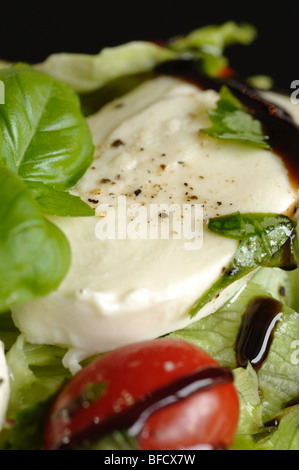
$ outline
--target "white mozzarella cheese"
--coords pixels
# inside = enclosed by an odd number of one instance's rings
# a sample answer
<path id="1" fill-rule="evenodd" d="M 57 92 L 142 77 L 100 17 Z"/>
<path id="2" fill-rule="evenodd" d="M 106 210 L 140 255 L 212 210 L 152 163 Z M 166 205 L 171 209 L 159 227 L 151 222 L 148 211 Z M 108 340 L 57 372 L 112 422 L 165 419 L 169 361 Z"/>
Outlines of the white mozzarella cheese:
<path id="1" fill-rule="evenodd" d="M 0 341 L 0 430 L 2 429 L 5 421 L 6 413 L 8 405 L 10 393 L 10 389 L 9 374 L 7 365 L 5 355 L 4 345 L 2 341 Z"/>
<path id="2" fill-rule="evenodd" d="M 78 195 L 96 209 L 97 216 L 89 218 L 53 218 L 54 222 L 66 233 L 72 247 L 72 263 L 68 274 L 58 289 L 48 296 L 25 304 L 13 310 L 14 321 L 31 342 L 63 345 L 70 349 L 63 362 L 74 372 L 79 369 L 79 361 L 90 355 L 106 351 L 130 342 L 157 337 L 184 326 L 215 311 L 243 285 L 245 279 L 228 288 L 191 319 L 188 312 L 193 303 L 217 280 L 230 261 L 236 249 L 236 241 L 217 236 L 207 231 L 204 223 L 211 217 L 236 212 L 266 212 L 285 213 L 297 202 L 297 192 L 292 185 L 282 161 L 270 151 L 256 149 L 249 146 L 207 138 L 199 130 L 209 126 L 207 110 L 213 108 L 219 95 L 211 90 L 203 91 L 192 85 L 170 77 L 160 77 L 147 82 L 125 96 L 109 104 L 88 119 L 96 148 L 93 164 L 72 192 Z M 127 207 L 137 203 L 137 208 L 148 211 L 146 222 L 151 224 L 150 207 L 154 204 L 163 204 L 203 208 L 203 236 L 201 249 L 187 249 L 184 237 L 133 239 L 122 231 L 122 238 L 99 240 L 98 230 L 107 222 L 107 208 L 111 207 L 118 214 L 120 196 L 126 201 Z M 127 213 L 126 228 L 135 219 Z M 167 223 L 161 215 L 159 224 Z"/>

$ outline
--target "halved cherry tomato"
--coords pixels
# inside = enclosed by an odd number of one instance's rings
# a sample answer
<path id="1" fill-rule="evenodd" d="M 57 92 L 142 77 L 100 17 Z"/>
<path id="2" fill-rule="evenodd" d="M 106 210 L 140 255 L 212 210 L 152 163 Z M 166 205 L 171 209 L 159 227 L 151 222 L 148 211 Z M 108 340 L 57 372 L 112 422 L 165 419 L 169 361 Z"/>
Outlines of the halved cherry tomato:
<path id="1" fill-rule="evenodd" d="M 143 450 L 184 449 L 204 445 L 213 448 L 227 448 L 232 444 L 239 417 L 239 404 L 237 392 L 232 381 L 219 382 L 186 394 L 183 398 L 167 403 L 167 393 L 171 396 L 172 387 L 177 387 L 182 381 L 192 386 L 192 379 L 197 374 L 209 377 L 210 371 L 217 375 L 221 369 L 218 363 L 203 350 L 185 341 L 172 338 L 164 338 L 135 343 L 119 348 L 100 357 L 83 369 L 64 386 L 54 402 L 45 425 L 44 434 L 44 449 L 72 448 L 72 443 L 79 439 L 98 437 L 103 430 L 111 430 L 111 423 L 124 425 L 124 417 L 134 414 L 139 407 L 145 406 L 148 400 L 152 400 L 164 393 L 165 404 L 157 408 L 154 412 L 149 413 L 136 437 L 139 447 Z"/>

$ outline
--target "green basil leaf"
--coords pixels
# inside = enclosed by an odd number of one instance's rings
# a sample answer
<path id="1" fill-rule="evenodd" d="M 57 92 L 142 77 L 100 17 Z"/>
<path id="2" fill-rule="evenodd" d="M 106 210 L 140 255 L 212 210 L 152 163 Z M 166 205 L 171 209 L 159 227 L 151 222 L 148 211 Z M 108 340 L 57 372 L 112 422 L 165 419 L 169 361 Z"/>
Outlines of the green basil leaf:
<path id="1" fill-rule="evenodd" d="M 266 438 L 270 445 L 272 450 L 278 451 L 281 450 L 299 450 L 299 404 L 291 406 L 281 411 L 272 421 L 278 424 L 271 429 L 270 427 L 271 435 L 268 429 L 268 435 Z"/>
<path id="2" fill-rule="evenodd" d="M 0 125 L 2 136 L 0 161 L 9 169 L 17 173 L 23 180 L 42 183 L 62 191 L 72 188 L 85 172 L 92 162 L 94 149 L 90 132 L 86 121 L 81 112 L 79 98 L 68 84 L 59 81 L 48 75 L 34 69 L 29 66 L 20 64 L 11 68 L 0 70 L 0 78 L 5 86 L 5 106 L 0 107 Z"/>
<path id="3" fill-rule="evenodd" d="M 67 239 L 57 226 L 53 224 L 41 214 L 38 206 L 29 190 L 17 175 L 5 168 L 0 166 L 0 197 L 1 201 L 0 212 L 0 312 L 7 311 L 13 306 L 37 297 L 45 295 L 57 287 L 66 274 L 70 264 L 70 248 Z"/>
<path id="4" fill-rule="evenodd" d="M 0 435 L 0 450 L 42 450 L 42 440 L 44 423 L 51 406 L 54 396 L 52 396 L 46 400 L 36 402 L 27 408 L 19 410 L 14 417 L 13 424 L 12 426 L 3 429 Z"/>
<path id="5" fill-rule="evenodd" d="M 212 123 L 211 128 L 202 129 L 201 132 L 213 138 L 242 142 L 260 148 L 268 149 L 270 148 L 263 131 L 262 124 L 251 116 L 239 101 L 229 90 L 226 86 L 223 86 L 220 91 L 220 99 L 218 100 L 216 108 L 208 111 L 209 116 Z"/>
<path id="6" fill-rule="evenodd" d="M 239 240 L 238 246 L 233 258 L 223 274 L 213 285 L 192 307 L 189 314 L 193 316 L 208 302 L 214 298 L 219 292 L 237 280 L 259 267 L 275 267 L 287 269 L 292 269 L 297 267 L 297 261 L 293 255 L 292 244 L 292 239 L 295 233 L 296 223 L 287 217 L 282 215 L 272 214 L 242 214 L 236 213 L 210 219 L 208 226 L 209 230 L 221 236 Z"/>
<path id="7" fill-rule="evenodd" d="M 94 210 L 79 197 L 73 195 L 66 191 L 60 191 L 38 182 L 27 181 L 26 184 L 35 198 L 40 208 L 41 212 L 52 216 L 71 217 L 83 217 L 95 215 Z"/>
<path id="8" fill-rule="evenodd" d="M 65 52 L 54 53 L 47 57 L 45 61 L 32 65 L 36 70 L 40 70 L 65 82 L 70 84 L 77 93 L 86 94 L 102 88 L 115 80 L 122 79 L 133 75 L 151 72 L 159 64 L 168 60 L 178 59 L 184 57 L 194 57 L 202 61 L 202 71 L 209 75 L 216 76 L 228 65 L 228 59 L 223 55 L 224 49 L 234 44 L 250 45 L 255 39 L 258 34 L 254 26 L 246 23 L 237 24 L 231 20 L 222 24 L 200 27 L 189 33 L 177 36 L 159 45 L 149 41 L 133 41 L 113 47 L 105 47 L 96 54 L 69 53 Z M 0 68 L 7 68 L 13 64 L 0 60 Z"/>

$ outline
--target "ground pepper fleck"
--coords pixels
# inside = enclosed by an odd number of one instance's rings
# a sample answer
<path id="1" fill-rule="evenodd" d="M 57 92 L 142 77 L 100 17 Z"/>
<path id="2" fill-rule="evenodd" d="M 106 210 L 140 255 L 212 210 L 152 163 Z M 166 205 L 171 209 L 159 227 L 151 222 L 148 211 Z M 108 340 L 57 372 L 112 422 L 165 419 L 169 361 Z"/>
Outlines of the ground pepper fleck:
<path id="1" fill-rule="evenodd" d="M 112 142 L 111 146 L 113 147 L 117 147 L 125 145 L 124 142 L 120 139 L 116 139 L 116 140 Z"/>

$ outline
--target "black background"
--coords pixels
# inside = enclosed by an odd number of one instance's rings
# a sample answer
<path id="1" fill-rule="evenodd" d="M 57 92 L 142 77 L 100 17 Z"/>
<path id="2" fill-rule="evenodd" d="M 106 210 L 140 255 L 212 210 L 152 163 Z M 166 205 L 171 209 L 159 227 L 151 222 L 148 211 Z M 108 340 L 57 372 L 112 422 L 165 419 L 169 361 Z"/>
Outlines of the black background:
<path id="1" fill-rule="evenodd" d="M 225 51 L 231 63 L 242 75 L 267 74 L 275 78 L 277 85 L 290 89 L 290 83 L 299 78 L 299 2 L 290 0 L 274 2 L 262 0 L 231 2 L 207 0 L 192 1 L 188 0 L 174 1 L 152 0 L 135 2 L 125 1 L 104 1 L 54 2 L 41 3 L 37 6 L 24 1 L 22 5 L 6 1 L 1 3 L 0 8 L 1 21 L 0 26 L 0 57 L 14 61 L 26 61 L 30 63 L 42 61 L 50 54 L 56 52 L 71 52 L 96 53 L 105 46 L 112 46 L 132 40 L 163 40 L 175 35 L 187 33 L 193 29 L 209 24 L 220 24 L 226 21 L 248 22 L 256 26 L 259 38 L 250 46 L 234 46 Z"/>

